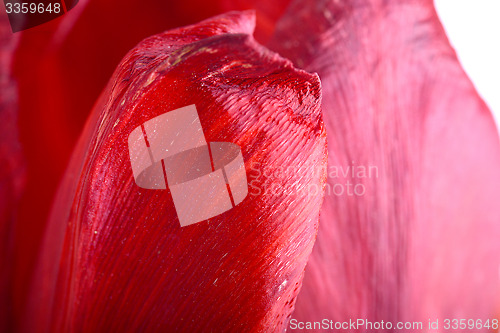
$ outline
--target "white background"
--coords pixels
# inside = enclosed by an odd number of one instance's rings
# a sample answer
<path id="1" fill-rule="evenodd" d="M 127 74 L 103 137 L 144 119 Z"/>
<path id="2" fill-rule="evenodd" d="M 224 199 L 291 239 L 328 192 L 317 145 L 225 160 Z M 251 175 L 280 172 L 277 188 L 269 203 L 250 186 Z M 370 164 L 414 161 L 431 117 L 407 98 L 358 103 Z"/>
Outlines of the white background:
<path id="1" fill-rule="evenodd" d="M 435 0 L 436 8 L 450 40 L 458 55 L 460 61 L 479 92 L 494 114 L 498 129 L 500 122 L 500 0 Z"/>

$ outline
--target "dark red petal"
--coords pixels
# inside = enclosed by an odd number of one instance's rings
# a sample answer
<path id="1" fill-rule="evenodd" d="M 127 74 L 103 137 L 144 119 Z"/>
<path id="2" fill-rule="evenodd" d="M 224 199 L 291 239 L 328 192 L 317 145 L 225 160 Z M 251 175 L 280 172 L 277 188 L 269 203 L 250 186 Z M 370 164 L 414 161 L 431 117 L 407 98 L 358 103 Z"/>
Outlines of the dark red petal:
<path id="1" fill-rule="evenodd" d="M 27 278 L 31 274 L 31 270 L 55 191 L 76 141 L 91 110 L 117 65 L 127 52 L 144 38 L 176 27 L 194 23 L 211 16 L 231 10 L 253 8 L 257 10 L 257 19 L 261 28 L 257 30 L 257 38 L 265 39 L 271 34 L 274 22 L 289 0 L 274 1 L 270 5 L 267 1 L 204 1 L 196 0 L 168 1 L 144 0 L 140 2 L 124 0 L 117 1 L 81 0 L 71 11 L 59 18 L 15 35 L 21 38 L 15 57 L 14 72 L 18 85 L 20 137 L 24 147 L 28 164 L 28 184 L 18 215 L 18 229 L 23 231 L 16 234 L 16 278 L 15 299 L 18 304 L 15 308 L 20 308 L 24 302 Z"/>
<path id="2" fill-rule="evenodd" d="M 9 331 L 13 312 L 10 300 L 12 296 L 10 276 L 13 268 L 13 256 L 12 237 L 16 212 L 25 182 L 25 162 L 18 136 L 17 117 L 16 83 L 12 76 L 11 65 L 13 55 L 18 39 L 12 34 L 7 15 L 0 12 L 0 332 Z"/>
<path id="3" fill-rule="evenodd" d="M 351 318 L 392 321 L 455 318 L 493 318 L 499 309 L 500 225 L 498 194 L 500 187 L 500 148 L 498 134 L 491 114 L 464 73 L 448 41 L 430 0 L 412 1 L 367 1 L 295 1 L 279 25 L 271 47 L 290 59 L 300 67 L 319 74 L 323 85 L 323 109 L 328 136 L 329 176 L 316 245 L 308 265 L 303 288 L 293 317 L 301 320 L 345 320 Z M 366 193 L 358 196 L 346 194 L 346 183 L 363 185 Z M 350 170 L 375 166 L 371 176 L 353 176 Z M 348 173 L 344 176 L 333 172 L 340 169 Z M 339 185 L 345 189 L 342 195 Z"/>
<path id="4" fill-rule="evenodd" d="M 93 112 L 78 145 L 55 204 L 32 289 L 30 310 L 26 322 L 28 331 L 106 331 L 280 331 L 285 327 L 299 289 L 304 268 L 313 244 L 325 178 L 326 155 L 325 134 L 320 111 L 320 84 L 317 77 L 293 68 L 291 63 L 259 45 L 251 36 L 255 19 L 251 13 L 231 13 L 184 28 L 178 29 L 148 38 L 131 51 L 120 64 Z M 151 118 L 190 104 L 196 105 L 207 141 L 231 142 L 241 147 L 250 186 L 248 196 L 236 207 L 207 221 L 180 228 L 170 191 L 141 189 L 135 184 L 130 164 L 127 140 L 132 130 Z"/>

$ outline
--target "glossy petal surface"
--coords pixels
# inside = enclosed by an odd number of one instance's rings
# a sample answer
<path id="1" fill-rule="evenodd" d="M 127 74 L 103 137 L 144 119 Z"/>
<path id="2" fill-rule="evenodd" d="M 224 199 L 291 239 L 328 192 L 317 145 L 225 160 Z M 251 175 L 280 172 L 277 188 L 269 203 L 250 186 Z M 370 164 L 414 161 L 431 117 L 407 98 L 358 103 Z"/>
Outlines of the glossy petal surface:
<path id="1" fill-rule="evenodd" d="M 120 64 L 93 111 L 80 140 L 55 203 L 44 244 L 40 263 L 32 289 L 28 328 L 32 331 L 184 331 L 281 331 L 291 313 L 315 235 L 325 179 L 326 151 L 326 136 L 320 113 L 320 85 L 318 77 L 293 68 L 291 63 L 259 45 L 251 36 L 254 20 L 252 13 L 230 13 L 186 28 L 181 28 L 148 38 L 131 51 Z M 207 221 L 180 228 L 169 191 L 141 189 L 134 183 L 126 140 L 132 130 L 153 117 L 190 104 L 196 105 L 207 141 L 236 143 L 241 148 L 247 174 L 251 182 L 248 196 L 236 207 Z"/>
<path id="2" fill-rule="evenodd" d="M 145 0 L 141 1 L 118 1 L 82 0 L 70 11 L 57 19 L 13 35 L 7 26 L 8 39 L 17 38 L 16 48 L 9 51 L 15 55 L 10 70 L 17 83 L 16 94 L 18 101 L 19 136 L 24 147 L 28 168 L 28 183 L 15 219 L 18 231 L 13 238 L 15 249 L 14 297 L 16 313 L 21 311 L 28 296 L 25 287 L 33 271 L 33 266 L 56 190 L 84 124 L 99 96 L 117 66 L 126 53 L 146 37 L 177 27 L 195 23 L 212 16 L 232 10 L 255 9 L 258 25 L 255 36 L 259 40 L 267 40 L 274 29 L 274 24 L 289 0 L 269 2 L 265 1 L 202 1 L 198 0 L 168 1 Z"/>

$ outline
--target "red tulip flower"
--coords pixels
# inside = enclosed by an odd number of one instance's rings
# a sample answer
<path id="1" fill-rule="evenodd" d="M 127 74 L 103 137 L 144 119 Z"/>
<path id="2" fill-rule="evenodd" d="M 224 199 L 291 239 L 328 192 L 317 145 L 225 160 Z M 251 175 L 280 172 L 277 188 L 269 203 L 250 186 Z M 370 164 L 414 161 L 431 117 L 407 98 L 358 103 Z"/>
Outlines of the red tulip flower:
<path id="1" fill-rule="evenodd" d="M 241 332 L 277 332 L 311 325 L 313 332 L 325 327 L 313 323 L 340 323 L 360 319 L 371 322 L 422 322 L 422 330 L 444 330 L 444 319 L 474 319 L 473 331 L 488 331 L 500 313 L 500 210 L 496 199 L 500 185 L 500 144 L 492 115 L 464 73 L 448 41 L 430 0 L 345 0 L 204 2 L 192 0 L 185 2 L 82 1 L 60 18 L 21 32 L 11 33 L 6 14 L 0 17 L 0 306 L 0 331 L 13 332 Z M 177 175 L 188 172 L 199 155 L 183 154 L 170 170 L 167 158 L 156 164 L 158 174 L 138 175 L 134 162 L 133 133 L 138 133 L 145 160 L 155 160 L 155 136 L 151 121 L 194 104 L 203 139 L 196 147 L 210 152 L 210 173 L 222 170 L 215 162 L 219 153 L 210 143 L 224 142 L 239 147 L 248 193 L 236 203 L 228 169 L 223 171 L 232 207 L 200 222 L 183 227 L 169 170 Z M 340 329 L 359 332 L 396 331 L 396 327 L 360 327 Z M 145 188 L 137 177 L 150 177 L 144 182 L 156 185 L 155 175 L 164 176 L 162 189 Z M 190 124 L 171 126 L 175 134 L 191 137 Z M 185 212 L 196 211 L 205 201 L 183 200 Z M 222 204 L 208 192 L 204 208 Z M 429 327 L 429 321 L 439 320 L 439 328 Z M 477 319 L 490 324 L 478 328 Z"/>

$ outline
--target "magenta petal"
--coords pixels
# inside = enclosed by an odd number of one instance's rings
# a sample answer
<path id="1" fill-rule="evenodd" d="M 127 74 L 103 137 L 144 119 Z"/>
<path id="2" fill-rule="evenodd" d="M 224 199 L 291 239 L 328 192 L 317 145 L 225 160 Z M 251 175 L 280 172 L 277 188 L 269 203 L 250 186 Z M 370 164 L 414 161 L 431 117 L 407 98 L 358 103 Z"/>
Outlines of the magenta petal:
<path id="1" fill-rule="evenodd" d="M 463 71 L 437 17 L 432 1 L 295 1 L 280 22 L 271 47 L 303 69 L 320 74 L 323 87 L 323 109 L 328 138 L 329 172 L 326 197 L 322 210 L 317 242 L 307 268 L 303 286 L 293 317 L 303 321 L 329 319 L 342 321 L 354 318 L 391 321 L 466 318 L 481 319 L 498 318 L 499 305 L 500 231 L 500 206 L 498 202 L 500 186 L 500 153 L 499 136 L 490 112 Z M 363 185 L 358 194 L 347 195 L 346 183 Z M 360 167 L 367 169 L 376 166 L 376 173 L 357 175 Z M 357 173 L 335 174 L 340 169 L 346 171 L 349 166 Z"/>

